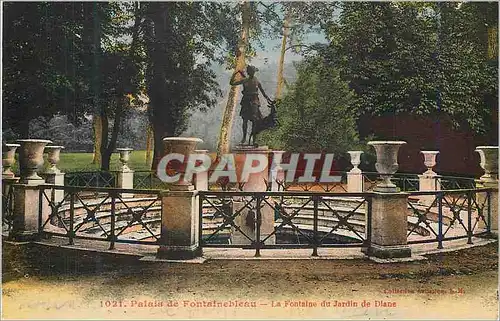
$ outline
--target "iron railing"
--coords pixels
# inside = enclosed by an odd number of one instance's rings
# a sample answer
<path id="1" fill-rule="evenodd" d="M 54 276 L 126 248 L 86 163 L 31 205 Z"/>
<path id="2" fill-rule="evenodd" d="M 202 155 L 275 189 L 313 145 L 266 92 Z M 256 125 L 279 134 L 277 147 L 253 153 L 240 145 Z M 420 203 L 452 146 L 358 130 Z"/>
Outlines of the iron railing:
<path id="1" fill-rule="evenodd" d="M 65 186 L 74 186 L 86 188 L 90 187 L 103 188 L 113 188 L 117 186 L 117 171 L 86 171 L 84 172 L 74 172 L 66 173 L 64 182 Z"/>
<path id="2" fill-rule="evenodd" d="M 292 182 L 278 181 L 277 182 L 281 191 L 305 191 L 328 192 L 347 192 L 347 174 L 344 172 L 338 172 L 339 176 L 341 176 L 341 180 L 339 182 L 323 183 L 318 181 L 314 182 L 301 182 L 297 179 L 293 180 Z"/>
<path id="3" fill-rule="evenodd" d="M 168 189 L 170 185 L 159 178 L 156 171 L 134 171 L 133 184 L 134 189 Z"/>
<path id="4" fill-rule="evenodd" d="M 374 194 L 370 192 L 358 193 L 340 193 L 310 188 L 305 191 L 292 190 L 276 192 L 242 192 L 243 185 L 233 186 L 233 192 L 226 184 L 217 191 L 199 191 L 200 219 L 200 243 L 202 247 L 234 247 L 254 249 L 257 256 L 261 249 L 282 248 L 310 248 L 315 256 L 321 247 L 369 247 L 371 243 L 372 201 Z M 113 249 L 116 243 L 159 244 L 162 207 L 160 193 L 158 189 L 122 189 L 103 187 L 41 185 L 33 188 L 39 189 L 39 234 L 67 237 L 70 245 L 76 239 L 107 241 Z M 443 241 L 466 238 L 470 245 L 474 236 L 491 236 L 491 215 L 492 189 L 476 189 L 474 179 L 438 176 L 435 181 L 442 183 L 446 179 L 447 186 L 441 185 L 441 190 L 424 192 L 412 191 L 415 175 L 401 175 L 395 179 L 396 185 L 410 190 L 407 203 L 408 213 L 407 239 L 409 244 L 436 242 L 438 248 L 443 248 Z M 16 186 L 3 179 L 2 202 L 2 222 L 4 231 L 12 230 L 14 219 L 14 190 Z M 91 180 L 80 179 L 83 185 L 101 180 L 101 176 L 89 176 Z M 474 186 L 469 189 L 445 189 L 454 186 Z M 268 225 L 269 211 L 274 221 Z M 148 187 L 157 186 L 147 182 L 142 184 Z M 148 173 L 142 181 L 151 179 Z M 233 235 L 239 235 L 238 243 Z"/>
<path id="5" fill-rule="evenodd" d="M 12 230 L 14 219 L 14 187 L 15 182 L 8 180 L 2 180 L 2 233 L 10 233 Z"/>
<path id="6" fill-rule="evenodd" d="M 255 249 L 255 255 L 259 257 L 261 249 L 282 248 L 312 248 L 312 255 L 316 256 L 319 247 L 369 247 L 371 238 L 371 193 L 331 193 L 290 191 L 282 192 L 229 192 L 199 191 L 200 220 L 200 243 L 202 247 L 222 247 Z M 349 197 L 358 201 L 351 208 L 338 209 L 335 204 L 339 197 L 344 198 Z M 204 222 L 207 217 L 207 210 L 212 212 L 212 220 L 218 219 L 211 230 L 206 228 Z M 292 243 L 277 239 L 282 234 L 289 235 L 294 233 L 300 241 Z M 230 234 L 230 244 L 221 244 L 220 237 L 227 238 Z M 274 223 L 270 229 L 269 221 L 270 217 L 274 218 Z M 240 241 L 235 241 L 237 234 Z M 263 215 L 264 210 L 268 215 Z M 365 229 L 365 220 L 367 225 Z"/>
<path id="7" fill-rule="evenodd" d="M 455 190 L 423 192 L 414 192 L 410 193 L 408 201 L 408 207 L 410 211 L 408 220 L 409 226 L 407 237 L 409 244 L 422 243 L 437 242 L 438 249 L 443 248 L 443 241 L 463 238 L 467 238 L 468 244 L 472 244 L 472 236 L 489 236 L 491 231 L 491 189 L 468 189 L 466 190 Z M 419 202 L 414 202 L 416 198 Z"/>
<path id="8" fill-rule="evenodd" d="M 159 190 L 120 189 L 110 188 L 90 188 L 44 185 L 39 187 L 39 236 L 49 235 L 67 237 L 70 245 L 74 244 L 74 239 L 92 240 L 110 242 L 109 248 L 113 249 L 116 243 L 149 244 L 158 244 L 161 219 L 161 199 Z M 83 196 L 90 193 L 99 195 L 99 198 L 89 199 Z M 54 201 L 56 193 L 61 193 L 60 201 Z M 133 194 L 134 198 L 129 198 Z"/>

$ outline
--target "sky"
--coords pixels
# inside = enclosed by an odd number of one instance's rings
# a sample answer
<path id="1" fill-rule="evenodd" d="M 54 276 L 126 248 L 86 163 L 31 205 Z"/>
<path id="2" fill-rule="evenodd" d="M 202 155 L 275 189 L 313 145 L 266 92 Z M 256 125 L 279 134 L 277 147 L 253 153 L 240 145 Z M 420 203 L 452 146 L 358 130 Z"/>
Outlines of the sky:
<path id="1" fill-rule="evenodd" d="M 265 39 L 263 42 L 266 50 L 257 50 L 257 55 L 252 59 L 251 63 L 258 67 L 263 67 L 266 63 L 273 64 L 273 63 L 278 64 L 280 53 L 281 39 Z M 304 38 L 304 44 L 312 44 L 317 42 L 326 43 L 327 41 L 323 34 L 317 33 L 308 33 Z M 301 55 L 296 53 L 291 50 L 287 50 L 285 54 L 285 62 L 289 62 L 298 61 L 302 59 Z"/>

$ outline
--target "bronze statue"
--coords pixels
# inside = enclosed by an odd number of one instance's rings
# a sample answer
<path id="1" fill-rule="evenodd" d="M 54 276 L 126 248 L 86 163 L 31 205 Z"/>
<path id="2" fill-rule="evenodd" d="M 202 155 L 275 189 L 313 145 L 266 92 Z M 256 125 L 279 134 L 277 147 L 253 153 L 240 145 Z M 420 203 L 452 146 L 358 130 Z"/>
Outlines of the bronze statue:
<path id="1" fill-rule="evenodd" d="M 260 109 L 260 103 L 258 91 L 260 90 L 264 97 L 265 97 L 269 104 L 274 102 L 267 96 L 258 80 L 255 76 L 255 72 L 259 70 L 256 67 L 248 65 L 246 69 L 248 76 L 248 78 L 243 71 L 237 71 L 231 76 L 230 84 L 233 86 L 242 84 L 243 86 L 240 115 L 243 119 L 243 138 L 241 144 L 244 144 L 246 140 L 248 125 L 248 121 L 252 121 L 252 129 L 255 125 L 255 123 L 263 119 Z M 234 79 L 238 73 L 242 76 L 241 80 L 237 81 Z"/>

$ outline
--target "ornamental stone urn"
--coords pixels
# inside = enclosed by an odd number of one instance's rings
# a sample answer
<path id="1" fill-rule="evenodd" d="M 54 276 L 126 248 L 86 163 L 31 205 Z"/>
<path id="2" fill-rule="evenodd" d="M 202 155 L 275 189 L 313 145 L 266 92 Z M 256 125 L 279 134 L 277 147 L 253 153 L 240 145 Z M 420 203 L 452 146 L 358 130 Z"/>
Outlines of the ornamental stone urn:
<path id="1" fill-rule="evenodd" d="M 181 174 L 179 181 L 173 184 L 171 188 L 173 190 L 190 190 L 194 189 L 194 188 L 191 182 L 185 180 L 183 174 L 185 170 L 186 165 L 190 155 L 195 153 L 196 145 L 204 141 L 200 139 L 192 137 L 167 137 L 163 138 L 164 148 L 164 155 L 175 153 L 184 155 L 184 162 L 179 165 L 172 165 L 173 162 L 169 162 L 167 172 L 174 171 Z"/>
<path id="2" fill-rule="evenodd" d="M 56 174 L 61 172 L 57 167 L 57 165 L 60 160 L 60 153 L 63 148 L 64 150 L 64 146 L 46 146 L 45 149 L 47 152 L 47 160 L 51 166 L 51 167 L 47 169 L 46 173 Z"/>
<path id="3" fill-rule="evenodd" d="M 427 171 L 423 173 L 423 175 L 430 176 L 434 176 L 438 175 L 431 169 L 436 165 L 436 158 L 439 153 L 439 151 L 421 151 L 421 153 L 424 157 L 424 164 L 427 168 Z"/>
<path id="4" fill-rule="evenodd" d="M 480 177 L 481 181 L 486 182 L 494 182 L 498 180 L 498 146 L 477 146 L 475 151 L 479 153 L 480 157 L 480 165 L 486 173 Z"/>
<path id="5" fill-rule="evenodd" d="M 120 158 L 119 159 L 122 164 L 122 171 L 130 171 L 130 168 L 128 167 L 128 163 L 130 159 L 130 155 L 133 150 L 132 148 L 117 148 L 116 150 L 119 152 L 120 156 Z"/>
<path id="6" fill-rule="evenodd" d="M 382 192 L 393 193 L 398 192 L 396 185 L 391 182 L 391 178 L 393 174 L 397 171 L 399 166 L 397 161 L 399 148 L 407 142 L 401 141 L 371 141 L 367 143 L 375 148 L 377 157 L 377 161 L 375 165 L 376 170 L 381 175 L 382 181 L 378 183 L 374 191 L 378 192 Z"/>
<path id="7" fill-rule="evenodd" d="M 1 147 L 3 147 L 2 156 L 2 165 L 3 167 L 2 178 L 12 178 L 16 175 L 12 172 L 11 168 L 12 166 L 15 162 L 15 155 L 16 149 L 21 145 L 17 144 L 5 144 Z"/>
<path id="8" fill-rule="evenodd" d="M 348 151 L 348 152 L 350 156 L 351 163 L 353 166 L 353 167 L 350 172 L 353 173 L 361 173 L 361 170 L 357 167 L 360 165 L 361 161 L 360 157 L 363 152 L 364 151 Z"/>
<path id="9" fill-rule="evenodd" d="M 20 183 L 28 183 L 33 180 L 36 181 L 44 181 L 41 177 L 37 175 L 37 170 L 43 165 L 44 161 L 43 157 L 44 149 L 47 144 L 51 143 L 53 142 L 49 140 L 35 139 L 21 139 L 16 141 L 20 144 L 19 150 L 20 178 Z"/>

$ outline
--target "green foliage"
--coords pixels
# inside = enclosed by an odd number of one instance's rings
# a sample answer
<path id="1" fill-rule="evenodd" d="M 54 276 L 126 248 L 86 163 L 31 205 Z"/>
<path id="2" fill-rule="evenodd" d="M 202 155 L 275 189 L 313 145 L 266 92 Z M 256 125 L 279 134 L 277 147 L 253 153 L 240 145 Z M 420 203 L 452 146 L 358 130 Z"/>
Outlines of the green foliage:
<path id="1" fill-rule="evenodd" d="M 298 77 L 295 83 L 278 104 L 277 108 L 280 127 L 267 135 L 275 136 L 275 141 L 271 140 L 267 141 L 265 135 L 261 138 L 273 148 L 282 148 L 292 151 L 325 151 L 332 152 L 338 155 L 354 147 L 358 142 L 356 130 L 356 110 L 352 108 L 353 100 L 353 95 L 346 82 L 341 80 L 338 70 L 325 63 L 321 57 L 317 56 L 305 60 L 297 65 Z"/>
<path id="2" fill-rule="evenodd" d="M 497 80 L 496 64 L 492 65 L 488 62 L 485 48 L 486 24 L 497 25 L 497 18 L 488 13 L 487 7 L 493 12 L 497 12 L 497 4 L 466 3 L 459 7 L 457 3 L 369 3 L 347 2 L 342 4 L 342 12 L 338 20 L 333 19 L 326 25 L 325 29 L 331 42 L 324 54 L 326 58 L 341 69 L 343 79 L 348 80 L 351 87 L 357 95 L 357 106 L 366 115 L 379 115 L 389 112 L 434 115 L 447 114 L 456 125 L 468 126 L 477 132 L 484 132 L 496 104 Z"/>
<path id="3" fill-rule="evenodd" d="M 71 2 L 11 2 L 4 4 L 4 41 L 3 88 L 4 126 L 12 129 L 18 136 L 29 137 L 29 122 L 40 117 L 49 118 L 58 113 L 68 115 L 70 121 L 79 125 L 86 114 L 105 108 L 108 115 L 114 115 L 117 98 L 126 93 L 137 94 L 140 87 L 139 67 L 136 59 L 128 54 L 129 43 L 126 39 L 130 34 L 129 20 L 130 14 L 128 5 L 115 3 Z"/>
<path id="4" fill-rule="evenodd" d="M 178 136 L 186 129 L 188 119 L 192 110 L 209 108 L 216 104 L 216 98 L 221 95 L 210 63 L 219 55 L 218 46 L 224 43 L 233 45 L 235 29 L 230 33 L 226 33 L 227 29 L 224 24 L 232 21 L 231 10 L 225 4 L 197 2 L 192 3 L 182 2 L 169 2 L 167 3 L 150 3 L 144 4 L 146 13 L 144 38 L 147 55 L 147 66 L 146 77 L 147 89 L 150 100 L 150 118 L 155 126 L 155 136 Z"/>

